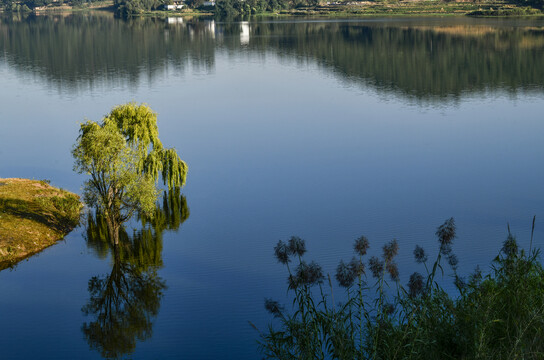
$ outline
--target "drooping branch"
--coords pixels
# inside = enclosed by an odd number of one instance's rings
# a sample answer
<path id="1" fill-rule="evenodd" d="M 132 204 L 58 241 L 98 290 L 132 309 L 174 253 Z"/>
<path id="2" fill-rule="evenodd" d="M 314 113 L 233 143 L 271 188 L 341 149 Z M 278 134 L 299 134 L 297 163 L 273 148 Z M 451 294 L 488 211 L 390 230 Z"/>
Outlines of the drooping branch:
<path id="1" fill-rule="evenodd" d="M 129 146 L 133 148 L 137 153 L 137 172 L 151 176 L 156 182 L 162 174 L 163 182 L 170 189 L 177 187 L 181 187 L 185 185 L 188 167 L 173 148 L 165 149 L 159 139 L 157 123 L 157 114 L 150 109 L 146 104 L 142 104 L 128 103 L 114 108 L 104 120 L 105 125 L 115 125 L 125 138 Z"/>
<path id="2" fill-rule="evenodd" d="M 150 109 L 146 104 L 127 103 L 122 105 L 116 106 L 104 120 L 104 124 L 114 124 L 126 139 L 128 144 L 138 152 L 138 156 L 141 161 L 138 165 L 138 170 L 143 172 L 143 164 L 149 150 L 162 150 L 162 144 L 159 139 L 157 123 L 157 114 Z"/>
<path id="3" fill-rule="evenodd" d="M 162 173 L 163 181 L 165 185 L 167 184 L 169 189 L 176 187 L 181 187 L 185 185 L 188 168 L 186 163 L 182 160 L 174 149 L 172 148 L 163 150 L 163 166 Z"/>

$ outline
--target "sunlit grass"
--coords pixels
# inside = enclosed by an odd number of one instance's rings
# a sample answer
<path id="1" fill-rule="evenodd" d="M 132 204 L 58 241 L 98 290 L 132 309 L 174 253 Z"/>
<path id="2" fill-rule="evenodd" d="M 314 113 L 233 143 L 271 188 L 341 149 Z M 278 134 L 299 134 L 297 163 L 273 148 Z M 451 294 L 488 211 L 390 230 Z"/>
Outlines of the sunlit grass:
<path id="1" fill-rule="evenodd" d="M 43 181 L 20 179 L 0 179 L 0 269 L 7 267 L 22 258 L 53 244 L 57 240 L 61 239 L 79 223 L 79 216 L 82 205 L 78 196 L 67 191 L 50 186 L 48 181 Z"/>

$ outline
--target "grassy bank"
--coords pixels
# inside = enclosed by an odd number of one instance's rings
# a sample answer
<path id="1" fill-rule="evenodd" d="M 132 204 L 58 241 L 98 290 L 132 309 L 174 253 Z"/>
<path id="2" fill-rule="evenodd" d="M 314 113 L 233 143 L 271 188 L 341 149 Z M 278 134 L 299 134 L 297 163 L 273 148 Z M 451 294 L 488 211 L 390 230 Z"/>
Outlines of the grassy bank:
<path id="1" fill-rule="evenodd" d="M 53 187 L 46 181 L 13 179 L 0 179 L 0 270 L 10 266 L 23 259 L 53 244 L 64 237 L 68 233 L 79 223 L 79 217 L 82 206 L 78 196 L 67 191 Z"/>

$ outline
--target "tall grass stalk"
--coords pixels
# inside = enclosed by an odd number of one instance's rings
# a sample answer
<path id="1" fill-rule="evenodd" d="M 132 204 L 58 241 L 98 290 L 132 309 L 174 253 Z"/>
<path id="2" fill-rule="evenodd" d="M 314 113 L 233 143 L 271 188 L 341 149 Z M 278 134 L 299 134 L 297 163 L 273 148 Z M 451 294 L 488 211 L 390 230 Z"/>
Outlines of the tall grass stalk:
<path id="1" fill-rule="evenodd" d="M 260 333 L 259 345 L 264 357 L 274 359 L 488 359 L 544 359 L 544 270 L 541 263 L 539 250 L 533 250 L 534 217 L 529 252 L 520 249 L 510 230 L 501 250 L 492 262 L 489 273 L 484 276 L 478 268 L 466 279 L 458 275 L 457 258 L 451 248 L 457 233 L 453 217 L 437 228 L 438 252 L 430 272 L 427 266 L 427 255 L 419 245 L 414 251 L 416 262 L 424 265 L 426 276 L 414 272 L 406 286 L 400 285 L 398 271 L 394 260 L 398 249 L 396 240 L 384 245 L 382 258 L 373 257 L 368 260 L 365 268 L 364 258 L 369 246 L 365 236 L 356 240 L 354 248 L 356 256 L 348 263 L 340 262 L 335 276 L 338 284 L 346 290 L 345 301 L 339 305 L 335 303 L 333 283 L 328 274 L 328 293 L 323 285 L 324 275 L 320 266 L 314 262 L 308 263 L 303 258 L 306 248 L 303 239 L 292 237 L 287 244 L 281 241 L 275 248 L 276 258 L 287 267 L 289 291 L 293 299 L 291 312 L 272 300 L 266 300 L 266 307 L 276 318 L 266 332 Z M 444 276 L 445 271 L 442 263 L 447 259 L 459 294 L 452 295 L 442 287 L 438 274 Z M 298 262 L 294 270 L 288 264 L 294 260 Z M 392 284 L 385 278 L 389 275 Z"/>

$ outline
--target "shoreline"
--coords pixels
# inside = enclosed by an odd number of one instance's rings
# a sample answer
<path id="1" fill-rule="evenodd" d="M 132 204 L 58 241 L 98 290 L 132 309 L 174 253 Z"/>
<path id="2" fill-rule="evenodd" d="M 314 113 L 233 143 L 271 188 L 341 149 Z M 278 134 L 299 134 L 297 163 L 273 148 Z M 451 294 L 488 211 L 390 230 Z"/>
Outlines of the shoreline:
<path id="1" fill-rule="evenodd" d="M 373 2 L 368 1 L 325 4 L 320 5 L 249 14 L 240 12 L 235 18 L 247 19 L 253 17 L 259 18 L 266 17 L 295 18 L 304 17 L 327 18 L 363 18 L 381 16 L 395 17 L 430 16 L 466 16 L 488 18 L 507 17 L 544 17 L 544 12 L 536 8 L 512 4 L 501 0 L 481 3 L 467 2 L 452 2 L 425 0 L 410 2 L 391 2 L 387 1 Z M 113 1 L 101 1 L 90 5 L 78 6 L 72 6 L 68 5 L 40 7 L 33 10 L 28 14 L 41 15 L 75 13 L 97 11 L 111 13 L 115 11 Z M 188 9 L 179 11 L 173 10 L 150 10 L 128 16 L 129 18 L 144 17 L 156 17 L 160 18 L 173 17 L 191 18 L 196 17 L 215 17 L 215 10 L 205 9 Z M 0 12 L 8 13 L 5 9 Z"/>
<path id="2" fill-rule="evenodd" d="M 46 180 L 34 180 L 15 178 L 0 178 L 0 270 L 11 267 L 17 263 L 39 252 L 61 240 L 79 224 L 80 212 L 83 206 L 78 195 L 52 186 Z"/>

